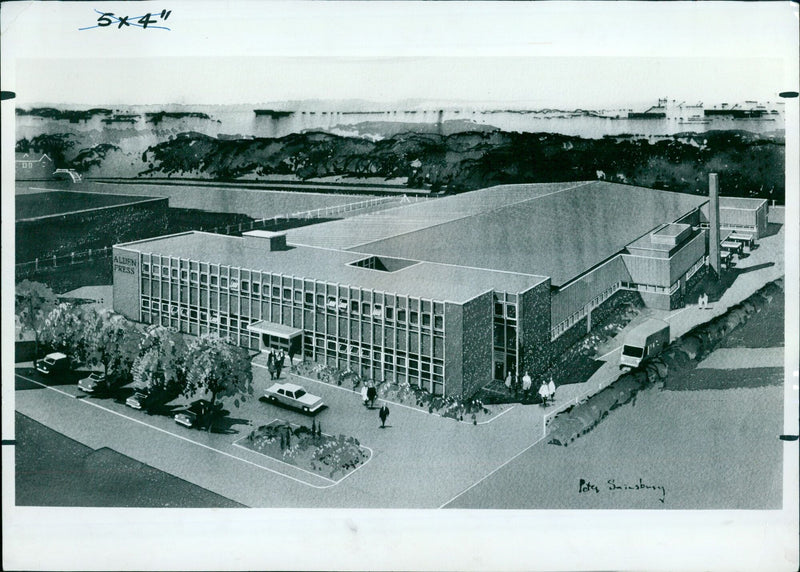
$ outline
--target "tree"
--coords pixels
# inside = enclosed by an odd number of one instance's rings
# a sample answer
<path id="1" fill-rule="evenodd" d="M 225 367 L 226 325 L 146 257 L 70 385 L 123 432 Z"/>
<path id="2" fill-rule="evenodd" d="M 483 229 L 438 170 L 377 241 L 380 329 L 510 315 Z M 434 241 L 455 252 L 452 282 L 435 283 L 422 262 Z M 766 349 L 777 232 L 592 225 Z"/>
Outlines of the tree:
<path id="1" fill-rule="evenodd" d="M 56 297 L 52 290 L 44 284 L 23 279 L 16 287 L 15 306 L 15 312 L 20 321 L 21 333 L 26 330 L 33 332 L 35 340 L 35 355 L 39 355 L 39 346 L 41 339 L 41 328 L 47 315 L 56 303 Z"/>
<path id="2" fill-rule="evenodd" d="M 41 331 L 41 339 L 54 350 L 62 352 L 78 359 L 83 359 L 85 355 L 84 346 L 84 326 L 79 312 L 73 304 L 62 302 L 55 306 L 46 316 Z"/>
<path id="3" fill-rule="evenodd" d="M 153 325 L 147 330 L 140 342 L 138 354 L 133 363 L 132 370 L 132 375 L 135 382 L 153 392 L 160 391 L 178 394 L 184 389 L 185 381 L 185 373 L 184 362 L 186 351 L 186 345 L 182 337 L 177 331 L 158 325 Z"/>
<path id="4" fill-rule="evenodd" d="M 92 311 L 86 313 L 84 321 L 86 350 L 87 358 L 92 364 L 102 364 L 104 373 L 108 378 L 110 370 L 116 378 L 120 378 L 129 372 L 138 353 L 141 335 L 135 324 L 127 320 L 122 316 L 109 311 Z"/>
<path id="5" fill-rule="evenodd" d="M 185 395 L 192 396 L 199 392 L 210 393 L 211 410 L 213 411 L 218 397 L 236 396 L 234 403 L 236 407 L 253 393 L 252 378 L 252 367 L 247 351 L 240 347 L 232 345 L 214 333 L 200 335 L 190 346 L 186 361 L 186 376 L 187 380 Z"/>

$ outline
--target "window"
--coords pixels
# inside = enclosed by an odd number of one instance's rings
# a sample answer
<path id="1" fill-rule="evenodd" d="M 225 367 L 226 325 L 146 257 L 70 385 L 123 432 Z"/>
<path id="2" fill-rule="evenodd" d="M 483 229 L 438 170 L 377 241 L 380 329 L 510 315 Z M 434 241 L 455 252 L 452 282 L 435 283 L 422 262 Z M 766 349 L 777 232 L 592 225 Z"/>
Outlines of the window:
<path id="1" fill-rule="evenodd" d="M 305 305 L 308 306 L 313 306 L 314 302 L 314 294 L 311 292 L 305 292 L 304 298 L 305 300 Z"/>
<path id="2" fill-rule="evenodd" d="M 291 301 L 292 297 L 292 292 L 291 288 L 283 288 L 283 299 L 287 301 Z"/>
<path id="3" fill-rule="evenodd" d="M 356 315 L 359 311 L 359 302 L 356 300 L 351 300 L 350 305 L 350 309 L 352 313 L 356 313 Z"/>
<path id="4" fill-rule="evenodd" d="M 200 276 L 200 283 L 203 284 L 207 284 L 208 282 L 208 277 L 209 277 L 207 273 L 201 273 Z"/>
<path id="5" fill-rule="evenodd" d="M 503 314 L 503 304 L 499 302 L 495 302 L 494 307 L 494 311 L 495 315 L 500 316 L 504 315 Z"/>
<path id="6" fill-rule="evenodd" d="M 172 279 L 178 279 L 178 270 L 177 268 L 173 268 L 171 272 L 171 275 Z"/>
<path id="7" fill-rule="evenodd" d="M 294 290 L 294 303 L 298 305 L 302 303 L 302 291 L 298 290 Z"/>
<path id="8" fill-rule="evenodd" d="M 368 303 L 363 303 L 362 306 L 362 314 L 366 316 L 370 314 L 371 309 L 371 305 Z"/>
<path id="9" fill-rule="evenodd" d="M 516 306 L 512 304 L 510 304 L 506 306 L 506 311 L 508 319 L 509 318 L 516 319 Z"/>
<path id="10" fill-rule="evenodd" d="M 280 298 L 280 288 L 277 286 L 273 286 L 272 289 L 272 297 L 276 298 Z"/>
<path id="11" fill-rule="evenodd" d="M 229 287 L 231 291 L 238 291 L 239 289 L 239 283 L 238 279 L 231 277 L 229 283 Z"/>
<path id="12" fill-rule="evenodd" d="M 410 314 L 410 324 L 415 325 L 419 324 L 419 315 L 417 311 L 411 311 Z"/>
<path id="13" fill-rule="evenodd" d="M 157 277 L 160 275 L 161 269 L 160 271 L 160 266 L 156 264 L 153 264 L 152 269 L 153 276 Z"/>
<path id="14" fill-rule="evenodd" d="M 182 281 L 186 281 L 188 278 L 188 272 L 186 269 L 182 269 L 180 273 L 180 276 Z"/>
<path id="15" fill-rule="evenodd" d="M 403 324 L 406 320 L 406 310 L 402 309 L 398 309 L 397 314 L 397 321 L 399 322 L 403 322 Z"/>
<path id="16" fill-rule="evenodd" d="M 150 269 L 149 263 L 142 263 L 142 271 L 143 275 L 149 275 Z"/>
<path id="17" fill-rule="evenodd" d="M 247 280 L 242 280 L 241 283 L 241 291 L 245 293 L 249 293 L 250 287 L 250 282 Z"/>
<path id="18" fill-rule="evenodd" d="M 390 307 L 386 307 L 385 310 L 385 316 L 387 320 L 393 320 L 394 318 L 394 308 Z"/>
<path id="19" fill-rule="evenodd" d="M 253 282 L 252 285 L 252 291 L 254 295 L 259 295 L 260 293 L 260 283 L 257 282 Z"/>
<path id="20" fill-rule="evenodd" d="M 197 283 L 198 279 L 198 272 L 196 271 L 191 271 L 191 282 Z"/>
<path id="21" fill-rule="evenodd" d="M 162 277 L 169 277 L 169 267 L 165 266 L 162 266 L 161 269 L 161 273 Z"/>
<path id="22" fill-rule="evenodd" d="M 217 287 L 219 278 L 215 275 L 211 275 L 210 278 L 210 285 L 213 287 Z"/>
<path id="23" fill-rule="evenodd" d="M 317 294 L 316 297 L 316 305 L 319 306 L 324 306 L 325 302 L 325 296 L 322 294 Z"/>
<path id="24" fill-rule="evenodd" d="M 228 278 L 224 276 L 221 276 L 220 279 L 220 284 L 221 288 L 228 288 Z"/>
<path id="25" fill-rule="evenodd" d="M 427 314 L 427 313 L 422 315 L 422 325 L 425 327 L 430 327 L 431 325 L 431 318 L 430 314 Z"/>
<path id="26" fill-rule="evenodd" d="M 443 316 L 437 315 L 435 316 L 434 317 L 434 328 L 437 330 L 442 330 L 443 328 Z"/>
<path id="27" fill-rule="evenodd" d="M 150 301 L 146 299 L 142 299 L 141 304 L 143 309 L 144 308 L 149 308 L 150 306 Z"/>

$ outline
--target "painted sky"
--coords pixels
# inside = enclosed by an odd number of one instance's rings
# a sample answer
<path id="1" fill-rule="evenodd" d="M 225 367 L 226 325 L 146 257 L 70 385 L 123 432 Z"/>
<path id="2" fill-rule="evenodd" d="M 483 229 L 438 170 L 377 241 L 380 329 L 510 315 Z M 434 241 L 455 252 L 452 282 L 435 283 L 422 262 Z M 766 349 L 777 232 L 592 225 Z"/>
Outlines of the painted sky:
<path id="1" fill-rule="evenodd" d="M 334 100 L 347 107 L 360 108 L 354 100 L 393 105 L 409 100 L 440 105 L 507 105 L 530 108 L 553 107 L 577 107 L 596 108 L 650 104 L 661 96 L 688 102 L 704 101 L 708 104 L 748 100 L 775 101 L 781 88 L 782 69 L 780 60 L 705 58 L 491 57 L 481 58 L 301 58 L 235 57 L 213 58 L 186 57 L 155 59 L 132 58 L 121 62 L 109 59 L 29 60 L 17 67 L 17 90 L 19 105 L 40 103 L 96 105 L 103 104 L 262 104 L 270 102 L 314 100 Z"/>

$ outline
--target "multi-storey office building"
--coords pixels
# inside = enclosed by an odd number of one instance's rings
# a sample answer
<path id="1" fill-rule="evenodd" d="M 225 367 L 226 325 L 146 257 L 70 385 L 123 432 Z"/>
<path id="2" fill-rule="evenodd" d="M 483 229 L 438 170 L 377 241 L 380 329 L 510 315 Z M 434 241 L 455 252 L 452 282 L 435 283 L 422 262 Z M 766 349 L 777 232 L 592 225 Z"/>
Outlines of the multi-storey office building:
<path id="1" fill-rule="evenodd" d="M 501 186 L 275 234 L 256 230 L 237 237 L 191 232 L 115 246 L 114 261 L 114 308 L 138 322 L 165 324 L 194 335 L 213 330 L 250 349 L 291 348 L 313 359 L 355 369 L 374 379 L 409 382 L 437 394 L 469 395 L 492 379 L 503 379 L 509 370 L 537 372 L 551 361 L 560 336 L 590 319 L 591 312 L 621 290 L 637 290 L 648 304 L 668 308 L 678 303 L 687 280 L 703 266 L 707 247 L 701 208 L 708 198 L 600 182 Z"/>

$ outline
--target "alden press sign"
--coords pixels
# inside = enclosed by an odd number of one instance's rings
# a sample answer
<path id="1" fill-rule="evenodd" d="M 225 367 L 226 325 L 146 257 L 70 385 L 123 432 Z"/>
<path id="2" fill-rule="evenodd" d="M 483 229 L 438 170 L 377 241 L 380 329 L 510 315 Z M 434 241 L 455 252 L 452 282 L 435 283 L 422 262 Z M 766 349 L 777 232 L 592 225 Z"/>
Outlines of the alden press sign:
<path id="1" fill-rule="evenodd" d="M 118 255 L 113 256 L 114 272 L 117 272 L 130 274 L 134 274 L 138 263 L 136 259 L 134 258 Z"/>

